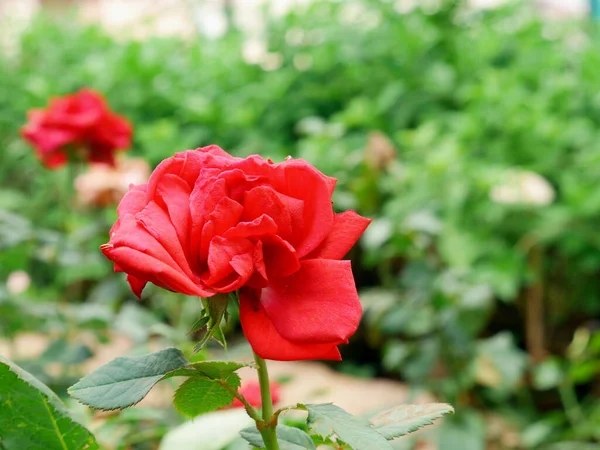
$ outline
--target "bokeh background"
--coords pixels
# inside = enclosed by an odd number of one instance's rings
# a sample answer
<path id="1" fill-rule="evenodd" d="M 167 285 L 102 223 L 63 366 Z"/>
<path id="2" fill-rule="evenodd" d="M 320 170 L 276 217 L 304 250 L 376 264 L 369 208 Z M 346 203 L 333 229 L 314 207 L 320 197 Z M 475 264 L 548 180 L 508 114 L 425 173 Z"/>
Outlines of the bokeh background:
<path id="1" fill-rule="evenodd" d="M 403 400 L 436 399 L 454 404 L 457 414 L 396 444 L 398 449 L 493 450 L 514 449 L 580 450 L 600 449 L 600 32 L 593 16 L 595 1 L 323 0 L 304 1 L 216 0 L 0 0 L 0 354 L 13 358 L 60 394 L 83 374 L 114 357 L 176 344 L 191 353 L 195 336 L 185 335 L 199 313 L 199 300 L 148 287 L 142 301 L 135 300 L 124 280 L 98 250 L 116 216 L 115 205 L 129 183 L 144 183 L 150 169 L 175 152 L 215 143 L 239 157 L 255 153 L 279 161 L 289 155 L 305 159 L 338 180 L 334 208 L 352 209 L 375 220 L 350 256 L 365 313 L 358 333 L 343 350 L 343 363 L 274 365 L 286 401 L 330 398 L 355 413 L 366 413 Z M 46 105 L 49 97 L 73 92 L 83 87 L 95 88 L 107 97 L 113 110 L 129 118 L 134 126 L 134 143 L 118 170 L 69 168 L 48 172 L 18 135 L 28 109 Z M 73 412 L 94 431 L 105 449 L 156 449 L 166 433 L 185 420 L 171 408 L 169 387 L 122 414 L 98 414 L 70 401 Z M 233 309 L 227 329 L 230 358 L 248 353 Z M 244 448 L 234 435 L 218 448 Z M 212 346 L 196 358 L 211 358 L 223 351 Z"/>

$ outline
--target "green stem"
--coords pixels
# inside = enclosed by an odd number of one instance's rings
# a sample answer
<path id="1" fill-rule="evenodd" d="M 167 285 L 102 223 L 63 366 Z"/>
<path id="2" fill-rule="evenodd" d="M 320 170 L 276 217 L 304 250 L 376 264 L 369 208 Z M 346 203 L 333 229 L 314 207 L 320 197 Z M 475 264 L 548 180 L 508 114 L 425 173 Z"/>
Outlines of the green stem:
<path id="1" fill-rule="evenodd" d="M 71 223 L 75 217 L 73 209 L 74 207 L 75 189 L 74 185 L 76 177 L 80 172 L 80 164 L 74 161 L 70 161 L 65 168 L 66 172 L 66 179 L 62 194 L 62 229 L 63 233 L 59 244 L 58 253 L 59 251 L 58 259 L 64 264 L 66 256 L 69 251 L 69 247 L 75 251 L 80 248 L 71 241 L 70 234 L 71 228 L 73 224 Z M 74 298 L 80 302 L 81 289 L 80 282 L 76 281 L 74 286 L 71 284 L 65 286 L 64 295 L 65 300 L 70 301 L 68 300 Z"/>
<path id="2" fill-rule="evenodd" d="M 560 397 L 564 407 L 567 418 L 572 425 L 575 426 L 580 425 L 586 421 L 585 416 L 582 411 L 577 398 L 573 385 L 569 379 L 565 379 L 558 387 Z"/>
<path id="3" fill-rule="evenodd" d="M 73 177 L 73 169 L 71 165 L 73 163 L 68 163 L 63 174 L 65 177 L 64 183 L 61 194 L 61 203 L 60 208 L 61 218 L 60 229 L 61 233 L 59 237 L 59 241 L 57 247 L 56 261 L 59 266 L 61 271 L 64 271 L 64 265 L 69 246 L 69 234 L 70 228 L 69 220 L 71 217 L 71 204 L 74 178 Z M 63 291 L 62 301 L 67 304 L 70 297 L 70 286 L 66 284 Z"/>
<path id="4" fill-rule="evenodd" d="M 261 395 L 262 411 L 262 418 L 265 425 L 263 426 L 258 426 L 258 429 L 261 434 L 267 450 L 279 450 L 279 446 L 277 441 L 276 434 L 277 417 L 273 417 L 273 407 L 270 389 L 269 377 L 266 362 L 256 354 L 254 356 L 258 368 L 258 372 Z"/>
<path id="5" fill-rule="evenodd" d="M 259 417 L 254 409 L 246 399 L 246 398 L 241 395 L 237 390 L 232 388 L 226 381 L 220 379 L 219 383 L 220 385 L 243 404 L 245 409 L 248 414 L 257 424 L 263 420 Z"/>

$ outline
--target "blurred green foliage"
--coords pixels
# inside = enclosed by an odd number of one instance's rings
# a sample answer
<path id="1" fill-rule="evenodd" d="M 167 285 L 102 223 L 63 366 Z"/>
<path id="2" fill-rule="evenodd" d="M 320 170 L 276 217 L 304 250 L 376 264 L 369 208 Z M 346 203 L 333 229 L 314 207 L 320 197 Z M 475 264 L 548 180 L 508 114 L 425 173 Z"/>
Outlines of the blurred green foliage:
<path id="1" fill-rule="evenodd" d="M 347 350 L 341 370 L 397 377 L 432 391 L 457 407 L 455 420 L 447 420 L 438 432 L 445 449 L 482 449 L 485 438 L 501 448 L 543 448 L 545 444 L 599 442 L 600 316 L 600 94 L 600 44 L 584 23 L 544 22 L 520 4 L 493 10 L 472 10 L 452 0 L 399 15 L 391 2 L 350 0 L 343 2 L 320 2 L 267 22 L 268 64 L 249 64 L 241 55 L 245 36 L 235 28 L 219 39 L 149 39 L 141 42 L 113 38 L 98 28 L 38 18 L 24 34 L 14 54 L 2 56 L 0 82 L 0 252 L 0 277 L 16 270 L 28 271 L 33 285 L 25 294 L 14 295 L 0 286 L 0 330 L 4 335 L 46 326 L 52 317 L 34 305 L 72 300 L 63 311 L 77 327 L 101 316 L 106 328 L 118 313 L 124 329 L 138 331 L 137 340 L 147 338 L 149 329 L 132 324 L 151 322 L 159 334 L 178 340 L 185 325 L 169 331 L 156 324 L 164 320 L 176 325 L 193 314 L 194 305 L 182 307 L 180 297 L 151 290 L 147 303 L 155 313 L 121 303 L 131 298 L 119 274 L 115 277 L 97 250 L 115 216 L 114 210 L 72 211 L 68 203 L 71 176 L 67 170 L 52 172 L 43 169 L 17 134 L 28 109 L 45 105 L 48 98 L 88 86 L 105 93 L 115 111 L 130 118 L 136 128 L 133 151 L 155 164 L 177 151 L 215 143 L 240 156 L 256 153 L 280 161 L 287 155 L 304 158 L 340 181 L 333 200 L 340 210 L 351 208 L 375 220 L 352 256 L 365 310 L 364 325 Z M 541 190 L 506 174 L 531 171 L 545 178 L 554 194 L 535 205 L 518 189 Z M 517 440 L 494 434 L 476 410 L 502 415 L 502 428 L 520 430 Z M 489 194 L 506 181 L 522 195 L 517 201 L 502 202 Z M 528 335 L 542 332 L 542 347 L 528 346 Z M 30 304 L 25 317 L 14 311 Z M 526 313 L 537 295 L 537 310 Z"/>

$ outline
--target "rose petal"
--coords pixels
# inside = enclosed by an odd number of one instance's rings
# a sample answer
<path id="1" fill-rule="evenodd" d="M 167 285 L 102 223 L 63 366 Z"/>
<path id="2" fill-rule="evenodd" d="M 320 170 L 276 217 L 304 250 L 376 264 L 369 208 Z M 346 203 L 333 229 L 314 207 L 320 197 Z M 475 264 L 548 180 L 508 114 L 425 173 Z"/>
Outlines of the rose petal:
<path id="1" fill-rule="evenodd" d="M 116 161 L 114 152 L 114 148 L 109 145 L 103 144 L 91 143 L 87 143 L 88 156 L 90 163 L 107 165 L 111 167 L 116 167 Z"/>
<path id="2" fill-rule="evenodd" d="M 109 243 L 100 248 L 108 258 L 114 261 L 127 273 L 140 280 L 146 280 L 166 289 L 192 296 L 211 297 L 214 293 L 214 291 L 200 287 L 192 283 L 185 275 L 166 264 L 161 260 L 135 249 L 127 247 L 112 248 Z"/>
<path id="3" fill-rule="evenodd" d="M 80 131 L 67 127 L 56 127 L 48 124 L 49 111 L 35 109 L 28 112 L 27 117 L 29 122 L 21 128 L 20 132 L 22 137 L 36 147 L 42 158 L 52 152 L 59 150 L 65 145 L 79 139 L 81 135 Z"/>
<path id="4" fill-rule="evenodd" d="M 94 125 L 101 117 L 107 108 L 106 104 L 102 96 L 98 93 L 90 89 L 83 89 L 74 94 L 50 100 L 49 111 L 47 122 L 49 124 L 61 126 L 68 125 L 70 128 L 85 131 Z"/>
<path id="5" fill-rule="evenodd" d="M 224 165 L 228 163 L 237 161 L 241 159 L 241 158 L 234 157 L 228 153 L 218 146 L 213 144 L 208 146 L 198 148 L 194 151 L 201 153 L 208 154 L 215 158 L 220 158 L 224 159 L 219 163 Z"/>
<path id="6" fill-rule="evenodd" d="M 164 160 L 160 162 L 158 166 L 154 169 L 148 181 L 147 193 L 147 197 L 148 201 L 154 199 L 158 185 L 160 184 L 163 177 L 168 174 L 173 174 L 178 175 L 182 164 L 182 160 L 172 157 Z"/>
<path id="7" fill-rule="evenodd" d="M 263 243 L 259 239 L 255 246 L 253 258 L 254 260 L 254 272 L 253 274 L 246 284 L 248 287 L 257 288 L 265 288 L 268 284 L 268 278 L 265 265 L 263 251 Z"/>
<path id="8" fill-rule="evenodd" d="M 146 204 L 146 185 L 130 185 L 129 190 L 121 200 L 117 208 L 118 219 L 111 228 L 109 234 L 110 237 L 114 236 L 117 232 L 121 225 L 122 218 L 129 214 L 134 215 L 141 211 Z"/>
<path id="9" fill-rule="evenodd" d="M 191 223 L 189 197 L 191 192 L 189 186 L 184 180 L 177 176 L 169 174 L 165 176 L 165 180 L 158 185 L 156 190 L 157 194 L 164 204 L 169 216 L 170 220 L 174 227 L 179 241 L 182 247 L 188 256 L 190 255 L 189 243 L 190 229 Z"/>
<path id="10" fill-rule="evenodd" d="M 164 160 L 157 166 L 150 177 L 149 184 L 148 194 L 150 198 L 154 197 L 156 188 L 163 176 L 170 174 L 178 176 L 188 183 L 190 189 L 193 189 L 197 183 L 205 180 L 206 176 L 198 176 L 204 171 L 214 169 L 217 174 L 224 168 L 232 163 L 233 157 L 226 158 L 213 151 L 206 152 L 193 150 L 180 152 L 171 157 Z"/>
<path id="11" fill-rule="evenodd" d="M 271 279 L 269 286 L 262 291 L 261 304 L 277 330 L 284 338 L 297 343 L 336 342 L 344 341 L 354 334 L 359 324 L 362 312 L 349 261 L 319 260 L 306 260 L 301 262 L 301 269 L 287 278 Z"/>
<path id="12" fill-rule="evenodd" d="M 267 274 L 269 279 L 274 278 L 287 277 L 300 269 L 300 261 L 293 246 L 277 235 L 262 237 L 263 249 L 263 258 Z"/>
<path id="13" fill-rule="evenodd" d="M 192 225 L 191 229 L 190 244 L 190 249 L 194 252 L 200 253 L 203 229 L 207 220 L 207 216 L 213 211 L 219 202 L 225 197 L 227 197 L 226 184 L 224 180 L 219 180 L 213 177 L 205 177 L 201 173 L 190 195 L 190 212 Z M 206 256 L 199 257 L 200 260 L 205 260 Z"/>
<path id="14" fill-rule="evenodd" d="M 117 212 L 120 217 L 129 214 L 134 215 L 142 210 L 147 203 L 146 196 L 147 184 L 141 185 L 130 185 L 129 190 L 121 200 L 117 208 Z"/>
<path id="15" fill-rule="evenodd" d="M 168 253 L 179 269 L 191 280 L 195 279 L 187 259 L 186 254 L 178 238 L 176 230 L 167 213 L 154 202 L 150 202 L 142 211 L 135 216 L 137 221 Z"/>
<path id="16" fill-rule="evenodd" d="M 110 241 L 106 245 L 114 248 L 125 247 L 130 247 L 153 257 L 159 259 L 173 268 L 179 271 L 179 267 L 167 251 L 136 219 L 133 214 L 127 214 L 120 218 L 120 227 L 111 237 Z"/>
<path id="17" fill-rule="evenodd" d="M 236 226 L 229 229 L 223 234 L 223 238 L 240 238 L 259 237 L 269 235 L 274 235 L 277 231 L 278 227 L 271 217 L 264 214 L 250 222 L 239 222 Z"/>
<path id="18" fill-rule="evenodd" d="M 115 151 L 119 149 L 125 149 L 130 146 L 131 140 L 132 129 L 129 123 L 123 118 L 109 112 L 106 112 L 86 134 L 85 139 L 87 149 L 88 149 L 90 162 L 95 163 L 106 164 L 112 167 L 116 167 Z"/>
<path id="19" fill-rule="evenodd" d="M 68 159 L 65 153 L 61 151 L 57 150 L 52 152 L 46 153 L 36 152 L 38 157 L 43 164 L 48 168 L 53 169 L 62 166 L 67 163 Z"/>
<path id="20" fill-rule="evenodd" d="M 211 242 L 215 236 L 220 236 L 228 230 L 235 226 L 238 222 L 243 212 L 243 207 L 238 203 L 227 197 L 223 197 L 216 205 L 213 211 L 209 214 L 206 222 L 202 230 L 200 244 L 200 258 L 203 262 L 207 258 Z"/>
<path id="21" fill-rule="evenodd" d="M 231 292 L 237 290 L 246 284 L 253 274 L 254 269 L 253 252 L 250 252 L 234 256 L 229 263 L 237 275 L 228 282 L 226 283 L 222 281 L 213 285 L 212 288 L 218 292 L 224 292 L 222 293 Z"/>
<path id="22" fill-rule="evenodd" d="M 348 211 L 334 215 L 334 220 L 332 230 L 322 243 L 312 252 L 305 258 L 310 259 L 315 259 L 319 258 L 326 259 L 340 259 L 345 256 L 358 240 L 370 223 L 371 219 L 365 218 L 352 211 Z"/>
<path id="23" fill-rule="evenodd" d="M 129 284 L 132 291 L 138 298 L 139 299 L 141 299 L 141 295 L 143 290 L 147 283 L 147 282 L 139 279 L 132 275 L 128 274 L 127 273 L 126 279 Z"/>
<path id="24" fill-rule="evenodd" d="M 263 246 L 262 240 L 256 243 L 254 255 L 255 269 L 264 279 L 264 280 L 268 280 L 268 278 L 264 261 Z"/>
<path id="25" fill-rule="evenodd" d="M 125 272 L 131 274 L 140 279 L 150 281 L 154 283 L 188 295 L 199 295 L 211 292 L 198 284 L 186 274 L 169 253 L 130 213 L 120 219 L 120 225 L 117 231 L 111 238 L 110 242 L 101 247 L 102 252 Z"/>
<path id="26" fill-rule="evenodd" d="M 287 234 L 287 240 L 286 238 L 286 234 L 280 234 L 281 237 L 294 244 L 300 242 L 305 231 L 304 201 L 279 193 L 276 195 L 282 204 L 287 214 L 290 218 L 290 233 Z"/>
<path id="27" fill-rule="evenodd" d="M 243 220 L 247 221 L 251 221 L 266 213 L 278 226 L 277 234 L 288 241 L 292 234 L 292 221 L 289 210 L 274 190 L 268 186 L 258 186 L 244 193 L 244 199 L 243 203 L 244 209 Z"/>
<path id="28" fill-rule="evenodd" d="M 336 185 L 337 183 L 337 179 L 326 175 L 322 173 L 322 172 L 315 168 L 314 169 L 324 180 L 328 188 L 330 197 L 333 193 Z M 295 161 L 300 161 L 309 165 L 311 164 L 301 158 L 300 158 Z"/>
<path id="29" fill-rule="evenodd" d="M 329 233 L 333 224 L 333 214 L 331 205 L 330 186 L 316 170 L 306 162 L 299 160 L 293 160 L 275 165 L 279 178 L 274 184 L 275 190 L 295 199 L 303 200 L 303 228 L 300 241 L 293 243 L 299 258 L 304 257 L 319 245 Z"/>
<path id="30" fill-rule="evenodd" d="M 260 358 L 285 361 L 308 360 L 342 360 L 337 345 L 341 342 L 323 343 L 296 343 L 286 339 L 279 333 L 257 299 L 261 290 L 247 289 L 240 289 L 240 318 L 243 331 L 253 350 Z"/>
<path id="31" fill-rule="evenodd" d="M 295 247 L 299 257 L 301 258 L 316 248 L 325 238 L 330 231 L 333 223 L 333 214 L 331 206 L 331 182 L 326 180 L 314 167 L 302 160 L 291 160 L 276 164 L 271 164 L 256 154 L 232 164 L 230 173 L 237 168 L 242 171 L 248 181 L 256 176 L 255 184 L 265 184 L 265 179 L 279 195 L 281 199 L 287 197 L 298 201 L 296 205 L 285 205 L 294 207 L 302 204 L 302 230 L 297 230 L 296 226 L 300 221 L 294 219 L 293 210 L 292 215 L 293 235 L 289 242 Z M 244 190 L 249 190 L 247 185 Z"/>
<path id="32" fill-rule="evenodd" d="M 253 259 L 254 249 L 254 245 L 248 239 L 226 239 L 220 236 L 215 236 L 210 243 L 207 262 L 208 266 L 208 274 L 203 275 L 202 278 L 207 285 L 212 287 L 235 272 L 235 277 L 227 282 L 226 286 L 229 287 L 234 284 L 240 284 L 230 290 L 235 290 L 248 280 L 254 271 L 254 263 Z M 221 284 L 219 284 L 219 289 L 226 288 Z"/>

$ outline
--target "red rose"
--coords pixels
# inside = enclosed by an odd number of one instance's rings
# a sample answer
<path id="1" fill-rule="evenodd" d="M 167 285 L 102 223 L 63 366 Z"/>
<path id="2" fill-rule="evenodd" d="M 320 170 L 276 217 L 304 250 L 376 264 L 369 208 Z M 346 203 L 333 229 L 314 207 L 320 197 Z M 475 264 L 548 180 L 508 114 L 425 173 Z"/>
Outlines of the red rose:
<path id="1" fill-rule="evenodd" d="M 239 393 L 243 396 L 250 405 L 256 408 L 260 408 L 262 404 L 262 401 L 260 389 L 260 384 L 256 381 L 250 381 L 239 389 Z M 270 386 L 270 391 L 273 405 L 279 401 L 279 384 L 271 381 Z M 241 401 L 236 398 L 231 405 L 231 407 L 244 407 Z"/>
<path id="2" fill-rule="evenodd" d="M 21 130 L 22 137 L 33 145 L 40 160 L 49 168 L 56 168 L 65 164 L 69 158 L 69 152 L 80 159 L 88 160 L 95 163 L 103 163 L 115 166 L 114 154 L 115 150 L 129 147 L 132 133 L 131 126 L 127 120 L 111 111 L 102 95 L 89 89 L 84 89 L 74 94 L 52 99 L 47 109 L 35 109 L 28 112 L 28 122 Z"/>
<path id="3" fill-rule="evenodd" d="M 192 151 L 185 151 L 163 161 L 154 171 L 147 185 L 132 186 L 118 207 L 119 218 L 111 230 L 109 243 L 102 246 L 103 253 L 115 263 L 115 270 L 126 272 L 132 289 L 138 298 L 147 281 L 179 293 L 204 297 L 239 290 L 241 325 L 254 351 L 261 357 L 274 360 L 341 359 L 337 345 L 344 343 L 355 332 L 362 314 L 349 261 L 340 260 L 356 242 L 371 221 L 351 211 L 333 214 L 331 199 L 336 180 L 324 175 L 303 160 L 289 160 L 276 165 L 255 155 L 244 159 L 232 157 L 216 145 Z"/>

